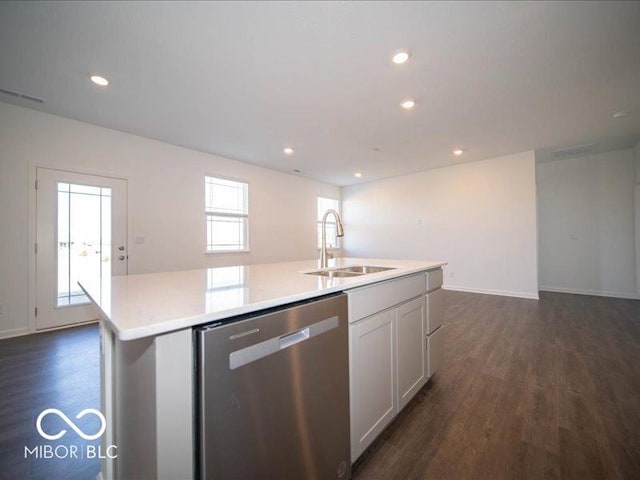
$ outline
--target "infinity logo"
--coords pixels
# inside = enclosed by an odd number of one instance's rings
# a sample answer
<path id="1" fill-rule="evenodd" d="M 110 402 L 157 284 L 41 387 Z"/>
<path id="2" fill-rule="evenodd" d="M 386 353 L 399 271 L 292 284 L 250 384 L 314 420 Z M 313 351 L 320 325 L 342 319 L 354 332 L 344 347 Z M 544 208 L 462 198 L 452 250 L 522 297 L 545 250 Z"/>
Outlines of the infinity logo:
<path id="1" fill-rule="evenodd" d="M 86 440 L 93 440 L 99 438 L 104 432 L 106 428 L 106 420 L 102 413 L 98 410 L 90 408 L 83 410 L 74 417 L 78 420 L 88 414 L 94 414 L 100 419 L 101 427 L 97 434 L 91 435 L 87 435 L 81 430 L 60 410 L 54 408 L 50 408 L 41 412 L 37 418 L 36 427 L 39 434 L 44 438 L 50 440 L 57 440 L 66 434 L 67 430 L 64 429 L 54 435 L 49 435 L 42 430 L 41 424 L 44 417 L 49 414 L 55 414 L 63 420 L 81 437 Z"/>

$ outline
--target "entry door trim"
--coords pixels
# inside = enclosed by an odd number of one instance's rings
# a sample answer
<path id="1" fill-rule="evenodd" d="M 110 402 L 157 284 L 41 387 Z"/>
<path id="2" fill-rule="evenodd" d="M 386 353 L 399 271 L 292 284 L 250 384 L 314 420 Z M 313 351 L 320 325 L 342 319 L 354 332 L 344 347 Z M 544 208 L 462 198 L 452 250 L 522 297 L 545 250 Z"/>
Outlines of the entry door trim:
<path id="1" fill-rule="evenodd" d="M 36 325 L 36 317 L 35 313 L 36 303 L 36 256 L 35 251 L 37 214 L 36 216 L 37 194 L 35 186 L 37 177 L 37 168 L 44 168 L 78 174 L 100 176 L 120 180 L 124 180 L 128 183 L 125 190 L 126 196 L 126 226 L 127 252 L 130 244 L 129 239 L 130 226 L 129 223 L 129 207 L 128 202 L 129 194 L 128 190 L 129 186 L 130 176 L 98 169 L 93 169 L 64 164 L 49 164 L 38 162 L 29 162 L 28 165 L 28 241 L 27 247 L 28 255 L 28 275 L 27 296 L 28 310 L 27 314 L 28 320 L 28 334 L 38 332 Z"/>

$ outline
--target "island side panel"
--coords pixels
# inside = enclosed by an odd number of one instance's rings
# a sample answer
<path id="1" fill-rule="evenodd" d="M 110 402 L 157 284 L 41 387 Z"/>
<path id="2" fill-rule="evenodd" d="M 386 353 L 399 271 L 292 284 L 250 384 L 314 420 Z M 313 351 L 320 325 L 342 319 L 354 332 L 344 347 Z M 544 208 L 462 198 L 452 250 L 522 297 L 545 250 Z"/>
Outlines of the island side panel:
<path id="1" fill-rule="evenodd" d="M 118 457 L 112 465 L 106 459 L 102 466 L 103 477 L 107 479 L 149 478 L 164 479 L 193 478 L 193 359 L 192 330 L 188 329 L 157 336 L 128 341 L 119 341 L 108 328 L 103 327 L 111 342 L 111 362 L 103 356 L 103 407 L 108 416 L 111 435 L 106 441 L 118 446 Z"/>
<path id="2" fill-rule="evenodd" d="M 118 457 L 115 461 L 115 479 L 158 478 L 156 464 L 156 377 L 155 336 L 138 340 L 128 341 L 114 340 L 114 406 L 113 410 L 115 427 L 114 437 L 115 443 L 118 447 Z"/>
<path id="3" fill-rule="evenodd" d="M 115 444 L 115 425 L 113 405 L 114 391 L 114 369 L 113 354 L 115 337 L 112 331 L 107 325 L 106 320 L 101 316 L 99 325 L 100 339 L 100 351 L 101 409 L 106 421 L 106 429 L 104 434 L 101 439 L 101 445 L 103 453 L 107 451 L 108 446 Z M 96 480 L 110 480 L 114 478 L 114 461 L 105 455 L 101 460 L 101 472 Z"/>
<path id="4" fill-rule="evenodd" d="M 156 368 L 157 462 L 157 478 L 164 479 L 193 478 L 194 453 L 193 444 L 193 431 L 194 421 L 193 406 L 194 402 L 193 369 L 193 336 L 191 328 L 156 337 Z"/>

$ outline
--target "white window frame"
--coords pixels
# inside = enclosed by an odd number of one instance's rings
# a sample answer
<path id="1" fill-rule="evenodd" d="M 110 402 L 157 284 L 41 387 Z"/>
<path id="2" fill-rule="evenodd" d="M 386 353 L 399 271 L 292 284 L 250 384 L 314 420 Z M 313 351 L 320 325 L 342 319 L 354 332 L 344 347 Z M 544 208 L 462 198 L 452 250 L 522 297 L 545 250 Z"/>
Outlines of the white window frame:
<path id="1" fill-rule="evenodd" d="M 316 198 L 316 212 L 318 215 L 318 206 L 320 199 L 325 200 L 329 200 L 337 203 L 333 208 L 341 214 L 340 208 L 341 204 L 339 199 L 332 198 L 328 197 L 318 196 Z M 317 219 L 317 251 L 321 250 L 321 226 L 322 222 L 321 219 Z M 330 215 L 327 219 L 327 225 L 330 225 L 334 227 L 334 229 L 337 228 L 336 224 L 336 220 L 334 216 Z M 341 248 L 341 244 L 340 237 L 336 237 L 333 247 L 334 250 L 338 250 Z"/>
<path id="2" fill-rule="evenodd" d="M 205 254 L 229 254 L 246 253 L 250 252 L 249 243 L 249 183 L 244 180 L 222 176 L 215 174 L 204 174 L 204 206 L 205 220 L 204 224 L 205 228 L 204 238 L 205 242 Z M 244 185 L 245 209 L 245 213 L 235 213 L 218 210 L 209 209 L 206 196 L 206 185 L 210 178 L 216 180 L 221 180 L 227 182 L 233 182 Z M 208 233 L 210 217 L 224 217 L 240 219 L 245 219 L 244 224 L 244 237 L 245 241 L 241 248 L 219 249 L 209 249 L 209 237 Z"/>

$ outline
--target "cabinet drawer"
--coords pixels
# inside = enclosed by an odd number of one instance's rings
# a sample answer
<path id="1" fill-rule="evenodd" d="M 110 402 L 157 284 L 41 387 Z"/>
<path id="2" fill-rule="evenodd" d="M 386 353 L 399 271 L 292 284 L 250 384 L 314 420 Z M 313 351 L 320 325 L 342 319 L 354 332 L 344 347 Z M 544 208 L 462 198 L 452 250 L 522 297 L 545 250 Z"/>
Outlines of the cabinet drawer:
<path id="1" fill-rule="evenodd" d="M 427 337 L 427 373 L 428 377 L 432 376 L 440 369 L 443 362 L 444 354 L 444 333 L 445 327 L 443 326 Z"/>
<path id="2" fill-rule="evenodd" d="M 444 306 L 443 289 L 438 289 L 425 295 L 426 313 L 426 333 L 430 334 L 443 324 L 444 316 Z"/>
<path id="3" fill-rule="evenodd" d="M 413 275 L 390 280 L 367 286 L 346 291 L 348 296 L 349 316 L 349 322 L 351 323 L 399 304 L 405 301 L 420 295 L 425 292 L 424 273 Z"/>
<path id="4" fill-rule="evenodd" d="M 440 267 L 439 269 L 431 270 L 426 272 L 426 291 L 431 291 L 441 287 L 443 283 L 443 271 Z"/>

